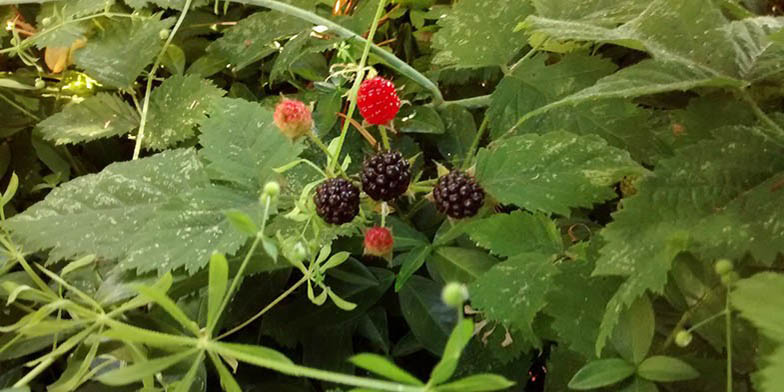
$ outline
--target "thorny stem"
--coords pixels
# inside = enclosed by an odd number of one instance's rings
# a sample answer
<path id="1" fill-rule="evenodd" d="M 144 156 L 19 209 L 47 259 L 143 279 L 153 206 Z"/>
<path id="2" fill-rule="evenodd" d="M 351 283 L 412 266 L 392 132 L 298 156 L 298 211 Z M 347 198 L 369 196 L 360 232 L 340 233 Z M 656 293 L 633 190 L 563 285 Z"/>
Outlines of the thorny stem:
<path id="1" fill-rule="evenodd" d="M 377 25 L 386 4 L 386 0 L 380 0 L 365 44 L 358 68 L 357 74 L 352 87 L 349 93 L 349 106 L 347 114 L 347 118 L 352 118 L 357 104 L 357 93 L 364 77 L 365 66 L 375 34 L 377 29 Z M 345 121 L 342 128 L 335 156 L 336 159 L 331 161 L 328 166 L 329 171 L 333 170 L 334 166 L 340 158 L 340 154 L 351 122 Z"/>
<path id="2" fill-rule="evenodd" d="M 272 308 L 285 298 L 292 293 L 309 279 L 308 275 L 304 275 L 298 282 L 293 285 L 265 307 L 249 319 L 217 337 L 215 340 L 220 340 L 242 329 L 263 315 Z"/>
<path id="3" fill-rule="evenodd" d="M 151 95 L 152 85 L 157 71 L 171 42 L 184 20 L 190 7 L 192 0 L 185 0 L 185 4 L 175 25 L 171 31 L 167 39 L 155 60 L 151 69 L 148 74 L 146 87 L 141 116 L 139 128 L 136 138 L 132 160 L 138 159 L 141 151 L 148 114 L 149 103 Z"/>

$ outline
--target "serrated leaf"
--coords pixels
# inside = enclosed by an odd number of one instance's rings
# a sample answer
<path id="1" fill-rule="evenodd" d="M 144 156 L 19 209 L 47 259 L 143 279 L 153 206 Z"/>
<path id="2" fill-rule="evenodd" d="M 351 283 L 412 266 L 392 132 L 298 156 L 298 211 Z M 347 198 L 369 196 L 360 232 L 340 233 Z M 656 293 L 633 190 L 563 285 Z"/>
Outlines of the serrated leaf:
<path id="1" fill-rule="evenodd" d="M 659 382 L 671 382 L 692 379 L 699 377 L 699 372 L 687 363 L 677 358 L 659 355 L 647 358 L 639 364 L 637 371 L 638 376 L 648 380 Z"/>
<path id="2" fill-rule="evenodd" d="M 273 53 L 277 52 L 278 48 L 274 45 L 274 40 L 298 33 L 308 27 L 308 23 L 300 19 L 273 11 L 265 11 L 256 13 L 240 21 L 235 25 L 225 31 L 223 36 L 210 44 L 207 49 L 208 53 L 217 55 L 228 60 L 235 70 L 239 70 Z"/>
<path id="3" fill-rule="evenodd" d="M 432 268 L 436 271 L 439 278 L 445 282 L 451 282 L 455 281 L 467 284 L 472 282 L 479 277 L 493 266 L 498 263 L 498 260 L 485 252 L 479 250 L 454 247 L 438 247 L 432 258 L 428 264 L 428 268 Z"/>
<path id="4" fill-rule="evenodd" d="M 449 105 L 440 109 L 439 113 L 443 121 L 445 130 L 444 134 L 439 136 L 438 149 L 445 158 L 452 162 L 454 166 L 460 166 L 474 140 L 477 129 L 473 116 L 469 110 L 459 105 Z"/>
<path id="5" fill-rule="evenodd" d="M 175 21 L 171 18 L 160 20 L 159 15 L 148 18 L 123 18 L 106 25 L 104 29 L 90 39 L 86 46 L 74 52 L 74 63 L 99 82 L 109 86 L 120 88 L 129 88 L 146 66 L 150 64 L 164 43 L 159 37 L 160 30 L 169 28 Z M 118 56 L 117 53 L 132 53 L 132 56 Z"/>
<path id="6" fill-rule="evenodd" d="M 482 312 L 488 319 L 499 322 L 507 326 L 521 330 L 529 341 L 537 343 L 532 327 L 533 320 L 537 314 L 546 304 L 546 296 L 551 286 L 553 277 L 558 273 L 551 256 L 537 253 L 529 253 L 516 256 L 496 265 L 469 286 L 469 292 L 472 306 Z"/>
<path id="7" fill-rule="evenodd" d="M 442 27 L 433 37 L 433 47 L 438 50 L 432 62 L 441 65 L 455 65 L 459 67 L 475 68 L 485 66 L 506 65 L 511 59 L 525 44 L 524 33 L 514 32 L 516 25 L 533 12 L 533 8 L 528 1 L 508 0 L 497 0 L 492 5 L 482 0 L 463 0 L 454 4 L 452 10 L 437 23 Z"/>
<path id="8" fill-rule="evenodd" d="M 606 25 L 612 27 L 630 20 L 637 16 L 645 9 L 649 2 L 642 0 L 584 0 L 577 3 L 567 0 L 532 0 L 538 16 L 554 19 L 589 21 L 593 24 L 598 25 Z"/>
<path id="9" fill-rule="evenodd" d="M 780 310 L 784 304 L 784 275 L 770 272 L 764 272 L 736 282 L 731 295 L 731 303 L 740 313 L 742 317 L 748 320 L 764 334 L 768 337 L 784 344 L 784 315 Z"/>
<path id="10" fill-rule="evenodd" d="M 619 314 L 646 291 L 662 293 L 673 260 L 678 253 L 687 250 L 696 252 L 708 260 L 723 257 L 734 259 L 750 254 L 761 262 L 769 263 L 784 250 L 782 212 L 775 191 L 784 174 L 784 160 L 782 150 L 756 136 L 753 128 L 734 127 L 719 130 L 719 138 L 681 149 L 675 157 L 659 163 L 653 176 L 646 177 L 639 185 L 637 195 L 624 201 L 624 208 L 614 215 L 614 220 L 601 232 L 606 244 L 602 249 L 594 274 L 628 276 L 626 280 L 608 304 L 596 348 L 598 353 L 617 322 Z"/>
<path id="11" fill-rule="evenodd" d="M 556 254 L 563 251 L 563 242 L 560 234 L 553 221 L 543 214 L 533 214 L 521 211 L 515 211 L 510 214 L 496 214 L 484 219 L 470 223 L 466 232 L 478 245 L 489 250 L 494 254 L 505 257 L 510 257 L 522 253 L 536 252 L 544 254 Z"/>
<path id="12" fill-rule="evenodd" d="M 182 267 L 192 274 L 205 265 L 213 251 L 232 254 L 244 243 L 246 237 L 233 229 L 224 214 L 224 210 L 259 208 L 256 197 L 218 186 L 211 186 L 194 150 L 168 151 L 152 157 L 129 162 L 115 163 L 98 174 L 83 176 L 62 185 L 50 193 L 45 200 L 5 222 L 29 251 L 51 249 L 49 256 L 51 261 L 89 254 L 118 262 L 122 269 L 136 269 L 141 272 L 156 270 L 162 273 Z"/>
<path id="13" fill-rule="evenodd" d="M 489 147 L 480 151 L 477 157 L 476 178 L 488 193 L 502 203 L 512 204 L 534 211 L 553 212 L 568 216 L 572 207 L 586 207 L 615 197 L 615 193 L 610 186 L 626 176 L 642 176 L 646 171 L 629 157 L 628 153 L 607 145 L 603 140 L 595 136 L 578 136 L 564 132 L 554 132 L 544 135 L 525 135 L 502 140 Z"/>
<path id="14" fill-rule="evenodd" d="M 99 93 L 79 103 L 73 103 L 64 107 L 62 111 L 45 119 L 38 124 L 38 129 L 43 137 L 58 144 L 68 144 L 84 142 L 114 136 L 124 135 L 130 132 L 138 126 L 140 121 L 138 113 L 128 104 L 116 95 L 105 93 Z"/>
<path id="15" fill-rule="evenodd" d="M 273 123 L 272 112 L 263 108 L 259 104 L 237 99 L 224 98 L 218 101 L 209 119 L 205 120 L 201 127 L 200 144 L 205 147 L 199 152 L 207 162 L 207 168 L 214 179 L 228 181 L 254 192 L 258 192 L 265 183 L 278 175 L 272 170 L 294 161 L 303 149 L 302 143 L 294 143 L 284 136 Z"/>
<path id="16" fill-rule="evenodd" d="M 195 75 L 182 76 L 174 75 L 165 80 L 161 85 L 152 91 L 143 147 L 153 150 L 162 150 L 195 136 L 194 128 L 207 118 L 206 114 L 219 98 L 224 95 L 225 91 L 213 85 L 210 81 L 202 79 Z"/>

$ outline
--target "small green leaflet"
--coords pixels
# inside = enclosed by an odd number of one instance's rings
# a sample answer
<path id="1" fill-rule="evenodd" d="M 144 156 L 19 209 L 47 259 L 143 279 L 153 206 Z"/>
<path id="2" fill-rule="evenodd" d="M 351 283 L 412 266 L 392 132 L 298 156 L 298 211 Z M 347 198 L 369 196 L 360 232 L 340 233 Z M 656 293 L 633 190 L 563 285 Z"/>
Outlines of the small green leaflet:
<path id="1" fill-rule="evenodd" d="M 647 171 L 633 161 L 627 152 L 609 146 L 600 138 L 592 135 L 578 136 L 564 132 L 553 132 L 541 136 L 530 134 L 504 139 L 479 152 L 477 158 L 476 177 L 489 194 L 502 203 L 512 204 L 534 211 L 552 212 L 568 216 L 572 207 L 586 207 L 616 197 L 611 185 L 628 176 L 641 176 Z"/>
<path id="2" fill-rule="evenodd" d="M 175 22 L 171 17 L 160 21 L 160 14 L 149 18 L 124 18 L 114 21 L 90 39 L 86 46 L 74 53 L 74 60 L 77 66 L 84 69 L 86 73 L 101 83 L 118 88 L 129 88 L 146 66 L 151 63 L 163 44 L 159 36 L 160 30 L 167 29 Z M 118 56 L 118 53 L 131 53 L 131 56 Z"/>
<path id="3" fill-rule="evenodd" d="M 44 139 L 53 141 L 57 144 L 68 144 L 85 142 L 107 137 L 124 135 L 129 133 L 139 125 L 139 116 L 136 110 L 116 95 L 102 92 L 86 99 L 82 102 L 69 104 L 62 111 L 47 118 L 38 124 L 38 128 Z"/>
<path id="4" fill-rule="evenodd" d="M 433 35 L 433 47 L 438 50 L 433 60 L 434 64 L 473 68 L 497 65 L 506 65 L 517 52 L 526 44 L 525 34 L 521 32 L 514 32 L 516 25 L 533 12 L 533 8 L 528 1 L 512 0 L 496 0 L 492 3 L 482 0 L 462 0 L 453 5 L 451 12 L 437 23 L 442 27 Z"/>
<path id="5" fill-rule="evenodd" d="M 659 293 L 663 290 L 674 256 L 683 251 L 690 250 L 707 259 L 726 257 L 733 259 L 750 254 L 762 263 L 772 263 L 777 253 L 784 251 L 784 217 L 776 186 L 784 176 L 784 151 L 756 135 L 755 128 L 729 127 L 717 131 L 719 138 L 684 148 L 673 158 L 660 162 L 653 176 L 649 176 L 640 183 L 637 195 L 624 201 L 623 209 L 614 215 L 614 221 L 601 232 L 606 244 L 602 249 L 594 274 L 628 276 L 608 305 L 596 349 L 600 353 L 606 339 L 614 327 L 621 312 L 646 291 Z"/>
<path id="6" fill-rule="evenodd" d="M 207 48 L 208 53 L 216 55 L 229 61 L 235 70 L 239 70 L 279 50 L 273 42 L 277 39 L 296 34 L 310 25 L 300 19 L 273 11 L 265 11 L 256 13 L 240 21 L 234 26 L 226 30 L 222 37 L 212 42 Z"/>
<path id="7" fill-rule="evenodd" d="M 212 179 L 232 182 L 256 194 L 266 182 L 277 177 L 273 169 L 294 161 L 304 148 L 301 143 L 291 141 L 283 135 L 273 123 L 272 112 L 255 103 L 237 99 L 224 98 L 216 102 L 210 117 L 202 123 L 199 141 L 204 148 L 200 151 L 200 156 L 207 161 L 206 167 Z"/>
<path id="8" fill-rule="evenodd" d="M 516 256 L 496 265 L 469 286 L 469 290 L 472 306 L 481 311 L 488 319 L 499 322 L 508 327 L 520 330 L 530 342 L 537 343 L 538 339 L 534 333 L 532 327 L 533 320 L 537 314 L 546 304 L 546 296 L 552 284 L 553 277 L 558 273 L 551 256 L 537 253 L 529 253 Z"/>
<path id="9" fill-rule="evenodd" d="M 511 257 L 521 253 L 538 252 L 544 254 L 556 254 L 563 251 L 563 242 L 560 234 L 553 221 L 543 214 L 532 214 L 521 211 L 515 211 L 510 214 L 496 214 L 484 219 L 469 223 L 466 232 L 478 245 L 490 250 L 494 254 L 506 257 Z"/>
<path id="10" fill-rule="evenodd" d="M 215 86 L 209 81 L 202 79 L 195 75 L 182 76 L 174 75 L 165 80 L 159 87 L 152 91 L 144 141 L 145 148 L 153 150 L 162 150 L 195 136 L 194 127 L 206 119 L 206 113 L 217 100 L 224 95 L 225 91 Z"/>

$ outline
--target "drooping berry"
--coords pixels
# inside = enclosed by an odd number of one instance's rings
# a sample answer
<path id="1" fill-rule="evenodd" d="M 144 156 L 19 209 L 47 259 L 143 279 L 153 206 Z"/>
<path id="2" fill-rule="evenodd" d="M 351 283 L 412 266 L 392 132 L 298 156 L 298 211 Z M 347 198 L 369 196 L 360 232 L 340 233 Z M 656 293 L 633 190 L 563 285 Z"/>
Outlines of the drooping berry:
<path id="1" fill-rule="evenodd" d="M 390 201 L 405 193 L 408 188 L 411 177 L 410 165 L 404 158 L 400 152 L 383 152 L 375 155 L 365 160 L 361 174 L 362 189 L 368 196 L 377 201 Z"/>
<path id="2" fill-rule="evenodd" d="M 680 347 L 686 347 L 690 344 L 693 339 L 693 336 L 689 331 L 685 330 L 680 330 L 675 336 L 675 343 Z"/>
<path id="3" fill-rule="evenodd" d="M 463 304 L 468 298 L 468 291 L 465 285 L 457 282 L 450 282 L 445 285 L 442 290 L 441 296 L 444 303 L 448 306 L 454 308 L 460 308 Z"/>
<path id="4" fill-rule="evenodd" d="M 374 125 L 379 125 L 386 124 L 395 118 L 400 108 L 401 103 L 394 86 L 392 82 L 382 77 L 376 77 L 362 82 L 358 91 L 357 99 L 357 103 L 360 113 L 367 122 Z"/>
<path id="5" fill-rule="evenodd" d="M 288 99 L 284 99 L 276 106 L 273 118 L 274 122 L 284 135 L 292 139 L 295 139 L 306 134 L 311 130 L 313 122 L 310 109 L 301 101 Z"/>
<path id="6" fill-rule="evenodd" d="M 440 178 L 433 190 L 433 195 L 436 207 L 440 212 L 445 214 L 452 218 L 458 219 L 475 216 L 483 204 L 485 195 L 484 191 L 474 178 L 466 173 L 455 170 Z"/>
<path id="7" fill-rule="evenodd" d="M 337 225 L 350 222 L 359 213 L 359 192 L 358 188 L 343 178 L 334 178 L 326 180 L 317 187 L 314 197 L 317 213 L 322 219 L 328 223 Z"/>
<path id="8" fill-rule="evenodd" d="M 719 275 L 722 276 L 726 275 L 733 271 L 734 266 L 731 260 L 725 259 L 720 259 L 715 263 L 714 268 L 715 272 Z"/>
<path id="9" fill-rule="evenodd" d="M 390 230 L 385 227 L 376 226 L 366 231 L 364 241 L 364 254 L 380 257 L 387 257 L 391 256 L 394 243 L 394 238 Z"/>

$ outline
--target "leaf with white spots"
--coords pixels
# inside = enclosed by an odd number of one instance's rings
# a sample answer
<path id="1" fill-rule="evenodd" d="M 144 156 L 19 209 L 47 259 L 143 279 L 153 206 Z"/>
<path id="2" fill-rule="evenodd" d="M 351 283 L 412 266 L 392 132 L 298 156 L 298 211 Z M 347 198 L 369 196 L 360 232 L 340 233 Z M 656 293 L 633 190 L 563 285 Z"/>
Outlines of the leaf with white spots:
<path id="1" fill-rule="evenodd" d="M 303 149 L 302 142 L 293 142 L 283 135 L 274 123 L 272 112 L 256 103 L 238 99 L 223 98 L 216 103 L 209 119 L 203 122 L 199 142 L 204 147 L 200 152 L 200 156 L 207 161 L 206 167 L 212 179 L 232 182 L 253 192 L 258 192 L 266 182 L 279 177 L 273 170 L 295 160 Z"/>
<path id="2" fill-rule="evenodd" d="M 613 216 L 614 221 L 601 232 L 606 245 L 602 249 L 594 275 L 618 275 L 628 277 L 608 305 L 596 349 L 600 351 L 618 320 L 619 314 L 646 291 L 662 293 L 673 260 L 679 252 L 692 251 L 707 260 L 723 257 L 739 259 L 748 254 L 760 262 L 771 264 L 784 250 L 784 211 L 780 193 L 784 177 L 784 150 L 756 135 L 760 130 L 744 127 L 729 127 L 717 131 L 719 138 L 682 148 L 675 157 L 660 162 L 653 175 L 645 178 L 639 185 L 637 195 L 625 200 L 622 209 Z"/>
<path id="3" fill-rule="evenodd" d="M 49 262 L 90 254 L 109 260 L 116 260 L 123 269 L 143 272 L 156 270 L 161 273 L 184 267 L 191 274 L 206 265 L 213 250 L 232 255 L 246 240 L 246 236 L 233 229 L 224 213 L 228 210 L 243 210 L 255 217 L 254 208 L 259 209 L 256 196 L 210 185 L 203 166 L 193 149 L 168 151 L 145 159 L 112 164 L 99 173 L 83 176 L 66 183 L 55 189 L 43 200 L 5 222 L 4 226 L 23 244 L 26 251 L 49 250 Z"/>
<path id="4" fill-rule="evenodd" d="M 536 253 L 527 253 L 516 256 L 494 266 L 469 286 L 469 290 L 472 306 L 482 312 L 488 319 L 499 322 L 508 327 L 521 331 L 526 339 L 536 343 L 537 339 L 532 328 L 533 319 L 546 304 L 546 296 L 552 285 L 553 278 L 558 272 L 552 256 Z"/>
<path id="5" fill-rule="evenodd" d="M 165 80 L 161 85 L 152 92 L 144 140 L 144 147 L 153 150 L 161 150 L 193 137 L 195 133 L 194 128 L 207 118 L 206 114 L 215 101 L 224 95 L 225 91 L 215 86 L 211 82 L 194 75 L 183 76 L 179 75 L 174 75 Z"/>
<path id="6" fill-rule="evenodd" d="M 103 138 L 128 134 L 139 125 L 139 114 L 127 103 L 118 96 L 106 93 L 99 93 L 79 103 L 72 103 L 64 107 L 62 111 L 47 118 L 38 124 L 38 129 L 46 140 L 53 141 L 57 144 L 65 144 L 85 142 Z"/>
<path id="7" fill-rule="evenodd" d="M 512 204 L 534 211 L 553 212 L 568 216 L 571 207 L 585 207 L 617 197 L 611 186 L 626 176 L 637 176 L 645 174 L 646 170 L 633 161 L 627 152 L 608 146 L 604 140 L 594 135 L 580 136 L 564 132 L 554 132 L 543 135 L 528 134 L 502 140 L 479 152 L 477 157 L 476 178 L 489 194 L 502 203 Z"/>
<path id="8" fill-rule="evenodd" d="M 499 65 L 506 65 L 519 50 L 526 45 L 525 33 L 514 31 L 516 26 L 535 10 L 528 1 L 516 0 L 496 0 L 491 3 L 484 0 L 461 0 L 455 4 L 450 12 L 438 22 L 441 29 L 433 35 L 433 47 L 438 50 L 433 60 L 434 64 L 471 68 Z"/>
<path id="9" fill-rule="evenodd" d="M 465 232 L 479 245 L 500 256 L 511 257 L 521 253 L 538 252 L 544 254 L 556 254 L 563 251 L 563 242 L 557 227 L 552 220 L 542 214 L 532 214 L 521 211 L 515 211 L 510 214 L 495 214 L 487 218 L 470 223 Z"/>
<path id="10" fill-rule="evenodd" d="M 120 88 L 129 88 L 143 71 L 146 66 L 152 63 L 155 56 L 163 45 L 163 41 L 159 36 L 159 32 L 170 27 L 174 22 L 174 18 L 160 19 L 160 14 L 147 18 L 121 18 L 108 24 L 94 36 L 90 37 L 85 47 L 74 52 L 74 63 L 99 82 L 108 86 Z"/>

